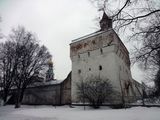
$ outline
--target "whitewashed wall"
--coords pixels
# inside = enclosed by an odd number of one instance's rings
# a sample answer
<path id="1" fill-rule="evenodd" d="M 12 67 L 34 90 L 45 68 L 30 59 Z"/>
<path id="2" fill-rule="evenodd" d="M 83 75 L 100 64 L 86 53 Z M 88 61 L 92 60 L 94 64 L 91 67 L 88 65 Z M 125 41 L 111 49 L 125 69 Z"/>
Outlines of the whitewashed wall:
<path id="1" fill-rule="evenodd" d="M 87 37 L 80 39 L 77 41 L 70 44 L 71 48 L 71 52 L 70 54 L 72 62 L 72 85 L 71 90 L 72 102 L 78 102 L 76 86 L 77 82 L 83 79 L 84 80 L 91 76 L 100 76 L 100 78 L 106 79 L 108 78 L 111 82 L 115 90 L 116 90 L 121 94 L 124 89 L 125 89 L 124 82 L 128 80 L 132 82 L 132 78 L 130 70 L 130 65 L 129 54 L 126 48 L 117 35 L 112 29 L 110 29 L 99 34 L 95 34 L 91 35 L 87 38 Z M 102 70 L 99 70 L 99 66 L 102 66 Z M 132 91 L 130 91 L 130 95 L 133 95 Z M 121 82 L 122 88 L 120 85 Z"/>

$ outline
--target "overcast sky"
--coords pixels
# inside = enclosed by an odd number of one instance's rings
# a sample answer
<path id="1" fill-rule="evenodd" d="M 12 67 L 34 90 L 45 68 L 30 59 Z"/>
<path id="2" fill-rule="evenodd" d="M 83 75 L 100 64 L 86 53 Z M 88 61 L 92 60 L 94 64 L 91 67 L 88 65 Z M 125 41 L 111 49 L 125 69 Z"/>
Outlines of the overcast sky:
<path id="1" fill-rule="evenodd" d="M 94 6 L 90 4 L 89 0 L 0 0 L 0 16 L 2 17 L 2 21 L 0 24 L 1 32 L 7 36 L 11 30 L 11 28 L 14 28 L 20 25 L 24 26 L 27 30 L 34 32 L 37 36 L 41 43 L 47 46 L 53 57 L 54 65 L 54 70 L 56 79 L 64 79 L 71 70 L 71 62 L 69 54 L 70 52 L 69 45 L 72 40 L 93 32 L 96 31 L 97 26 L 95 20 L 96 17 L 101 15 Z M 132 67 L 132 77 L 139 81 L 143 79 L 141 71 L 136 67 Z"/>

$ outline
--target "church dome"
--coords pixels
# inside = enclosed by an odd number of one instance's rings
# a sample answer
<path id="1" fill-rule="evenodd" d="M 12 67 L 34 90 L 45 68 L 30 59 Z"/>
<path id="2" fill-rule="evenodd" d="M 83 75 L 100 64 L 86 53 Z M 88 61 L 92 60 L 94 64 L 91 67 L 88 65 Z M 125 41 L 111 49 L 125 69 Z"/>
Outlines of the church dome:
<path id="1" fill-rule="evenodd" d="M 48 61 L 48 65 L 53 65 L 53 64 L 51 57 Z"/>

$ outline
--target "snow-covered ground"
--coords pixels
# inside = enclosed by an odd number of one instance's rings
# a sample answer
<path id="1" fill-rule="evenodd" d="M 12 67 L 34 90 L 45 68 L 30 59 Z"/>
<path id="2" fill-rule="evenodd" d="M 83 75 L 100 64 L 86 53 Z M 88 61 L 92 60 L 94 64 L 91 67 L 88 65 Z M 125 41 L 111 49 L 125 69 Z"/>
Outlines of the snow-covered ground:
<path id="1" fill-rule="evenodd" d="M 136 107 L 125 109 L 113 109 L 105 107 L 100 109 L 96 109 L 86 108 L 86 110 L 83 109 L 83 107 L 79 107 L 71 108 L 68 106 L 59 106 L 55 108 L 54 106 L 20 106 L 22 107 L 18 109 L 14 109 L 14 106 L 0 106 L 0 120 L 160 120 L 160 108 L 153 107 L 149 108 L 143 107 Z"/>

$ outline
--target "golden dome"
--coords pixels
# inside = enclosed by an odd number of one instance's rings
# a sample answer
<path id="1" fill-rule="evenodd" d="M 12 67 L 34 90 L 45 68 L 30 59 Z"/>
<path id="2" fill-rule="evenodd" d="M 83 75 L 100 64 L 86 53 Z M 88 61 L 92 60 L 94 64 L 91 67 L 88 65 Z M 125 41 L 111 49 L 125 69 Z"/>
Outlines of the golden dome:
<path id="1" fill-rule="evenodd" d="M 50 58 L 48 62 L 49 65 L 53 65 L 52 58 Z"/>

